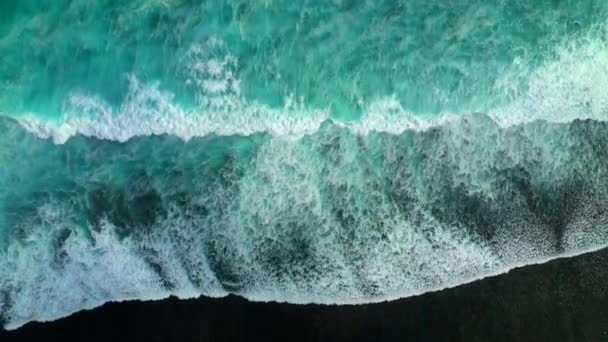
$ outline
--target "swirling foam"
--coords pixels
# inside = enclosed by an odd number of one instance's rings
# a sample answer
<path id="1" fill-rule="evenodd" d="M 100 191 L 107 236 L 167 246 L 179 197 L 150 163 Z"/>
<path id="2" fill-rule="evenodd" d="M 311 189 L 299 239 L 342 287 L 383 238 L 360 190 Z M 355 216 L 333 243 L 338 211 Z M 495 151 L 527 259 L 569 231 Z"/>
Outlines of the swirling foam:
<path id="1" fill-rule="evenodd" d="M 425 115 L 407 110 L 405 104 L 390 96 L 365 103 L 362 118 L 348 123 L 333 119 L 329 110 L 307 108 L 304 99 L 286 98 L 284 108 L 273 108 L 242 97 L 237 72 L 238 61 L 223 49 L 221 41 L 213 40 L 193 47 L 183 60 L 191 76 L 189 82 L 198 90 L 196 108 L 184 109 L 173 101 L 173 95 L 130 75 L 129 93 L 118 110 L 96 96 L 75 94 L 65 101 L 64 118 L 55 124 L 32 116 L 18 118 L 21 125 L 38 136 L 52 139 L 57 145 L 31 137 L 6 123 L 0 141 L 0 157 L 10 161 L 0 179 L 5 184 L 25 184 L 23 191 L 1 193 L 5 220 L 13 220 L 0 265 L 0 315 L 11 329 L 33 320 L 49 320 L 110 301 L 130 299 L 159 299 L 173 294 L 181 297 L 218 296 L 235 293 L 254 300 L 273 300 L 297 303 L 365 303 L 409 296 L 457 285 L 524 265 L 576 254 L 604 247 L 606 218 L 602 210 L 607 200 L 605 150 L 596 146 L 605 139 L 608 104 L 603 90 L 608 88 L 608 49 L 602 40 L 593 39 L 558 49 L 557 58 L 531 71 L 516 65 L 513 73 L 526 72 L 526 89 L 509 89 L 521 75 L 504 74 L 495 89 L 509 98 L 508 105 L 484 111 L 485 116 L 460 113 Z M 116 151 L 111 143 L 80 137 L 71 144 L 70 137 L 78 136 L 126 142 Z M 213 157 L 204 153 L 232 142 L 228 152 Z M 192 142 L 187 145 L 168 137 L 131 138 L 169 134 Z M 118 177 L 124 169 L 129 171 L 125 179 Z M 151 202 L 158 212 L 147 212 Z"/>
<path id="2" fill-rule="evenodd" d="M 116 110 L 101 98 L 76 93 L 66 100 L 63 119 L 58 122 L 49 122 L 34 115 L 19 116 L 19 121 L 31 132 L 43 138 L 52 138 L 55 143 L 63 143 L 76 134 L 123 142 L 134 137 L 167 134 L 177 136 L 185 140 L 212 134 L 224 136 L 253 134 L 267 132 L 275 136 L 287 136 L 298 137 L 316 132 L 324 121 L 330 121 L 348 128 L 359 134 L 367 134 L 374 131 L 399 134 L 407 130 L 424 130 L 457 120 L 476 112 L 484 112 L 503 128 L 540 120 L 551 122 L 570 122 L 576 119 L 591 119 L 601 121 L 608 119 L 608 98 L 604 91 L 608 86 L 608 47 L 604 39 L 595 37 L 562 46 L 556 50 L 556 57 L 535 69 L 529 69 L 522 60 L 515 60 L 511 69 L 499 78 L 493 91 L 506 99 L 508 104 L 494 108 L 471 107 L 470 112 L 430 114 L 411 112 L 394 95 L 377 99 L 363 105 L 363 114 L 359 120 L 345 122 L 333 119 L 329 108 L 307 108 L 304 99 L 285 98 L 283 108 L 274 108 L 242 97 L 240 93 L 240 80 L 237 76 L 238 59 L 227 52 L 222 42 L 216 39 L 193 45 L 184 58 L 184 63 L 189 74 L 187 84 L 196 88 L 197 107 L 186 110 L 172 101 L 174 95 L 160 90 L 158 85 L 145 85 L 134 75 L 129 76 L 129 92 L 120 108 Z M 527 78 L 523 89 L 517 87 L 516 79 Z"/>
<path id="3" fill-rule="evenodd" d="M 4 235 L 0 269 L 0 308 L 7 327 L 15 328 L 31 320 L 50 320 L 109 301 L 132 299 L 157 299 L 166 297 L 221 296 L 231 292 L 253 300 L 299 303 L 367 303 L 414 295 L 464 283 L 524 265 L 602 248 L 607 240 L 605 207 L 608 192 L 604 180 L 608 175 L 608 149 L 596 148 L 605 140 L 606 124 L 591 121 L 566 124 L 535 123 L 503 129 L 481 114 L 422 132 L 408 131 L 399 135 L 370 132 L 364 136 L 330 123 L 313 133 L 294 140 L 260 133 L 250 137 L 204 137 L 186 143 L 169 136 L 139 138 L 120 144 L 79 137 L 60 145 L 28 135 L 19 126 L 3 122 L 0 155 L 10 160 L 0 178 L 0 186 L 20 186 L 17 192 L 0 193 L 2 220 L 9 229 Z"/>

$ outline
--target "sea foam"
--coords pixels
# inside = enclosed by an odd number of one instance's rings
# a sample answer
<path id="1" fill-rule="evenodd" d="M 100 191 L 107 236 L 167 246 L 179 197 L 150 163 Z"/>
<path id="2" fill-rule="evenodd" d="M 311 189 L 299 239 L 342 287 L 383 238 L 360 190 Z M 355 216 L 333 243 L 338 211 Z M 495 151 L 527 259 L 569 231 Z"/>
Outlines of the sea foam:
<path id="1" fill-rule="evenodd" d="M 590 38 L 559 47 L 556 53 L 557 57 L 532 70 L 522 69 L 522 61 L 516 60 L 512 68 L 496 80 L 494 91 L 509 100 L 503 105 L 492 108 L 472 106 L 468 112 L 416 113 L 407 109 L 396 96 L 389 95 L 362 104 L 362 114 L 359 119 L 345 121 L 334 118 L 330 108 L 308 108 L 305 99 L 296 99 L 292 96 L 285 97 L 283 107 L 277 108 L 241 96 L 241 81 L 237 75 L 238 59 L 226 52 L 219 56 L 206 52 L 224 46 L 220 40 L 211 39 L 203 44 L 194 44 L 183 59 L 189 75 L 187 83 L 196 87 L 197 106 L 185 109 L 173 101 L 173 94 L 161 90 L 159 84 L 145 85 L 134 75 L 129 76 L 128 94 L 120 107 L 116 109 L 102 99 L 92 95 L 74 94 L 65 101 L 62 118 L 54 121 L 44 120 L 33 114 L 17 116 L 20 123 L 31 132 L 43 138 L 52 138 L 55 143 L 63 143 L 76 134 L 123 142 L 133 137 L 165 134 L 178 136 L 184 140 L 212 134 L 224 136 L 235 135 L 248 135 L 266 132 L 275 136 L 290 136 L 294 138 L 317 131 L 323 122 L 330 121 L 361 134 L 380 132 L 399 134 L 407 130 L 426 130 L 480 112 L 486 114 L 502 127 L 523 124 L 538 120 L 550 122 L 570 122 L 576 119 L 589 119 L 603 121 L 608 117 L 608 98 L 602 91 L 608 88 L 608 48 L 603 39 Z M 518 89 L 512 89 L 521 73 L 527 74 L 527 82 Z"/>
<path id="2" fill-rule="evenodd" d="M 172 295 L 188 298 L 200 295 L 221 296 L 232 293 L 254 300 L 297 303 L 360 304 L 410 296 L 457 285 L 524 265 L 603 248 L 606 239 L 604 203 L 608 200 L 605 179 L 608 174 L 606 150 L 595 147 L 605 136 L 606 124 L 592 121 L 552 124 L 540 122 L 502 128 L 486 116 L 478 114 L 431 129 L 393 134 L 374 132 L 361 135 L 331 122 L 298 139 L 259 133 L 251 136 L 211 136 L 195 138 L 186 143 L 172 136 L 140 137 L 121 144 L 78 136 L 60 145 L 31 136 L 18 125 L 3 120 L 0 154 L 12 162 L 5 165 L 0 185 L 20 190 L 1 193 L 3 231 L 0 271 L 1 316 L 9 329 L 33 320 L 50 320 L 107 302 L 130 299 L 157 299 Z"/>

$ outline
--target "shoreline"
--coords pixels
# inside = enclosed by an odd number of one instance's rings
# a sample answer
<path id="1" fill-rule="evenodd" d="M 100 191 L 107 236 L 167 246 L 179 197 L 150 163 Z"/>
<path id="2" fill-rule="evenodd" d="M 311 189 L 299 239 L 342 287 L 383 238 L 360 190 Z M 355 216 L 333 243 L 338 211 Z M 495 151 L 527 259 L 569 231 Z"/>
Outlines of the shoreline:
<path id="1" fill-rule="evenodd" d="M 556 259 L 543 264 L 514 269 L 506 273 L 452 288 L 387 302 L 358 305 L 334 305 L 270 303 L 252 302 L 233 295 L 222 298 L 202 298 L 183 300 L 173 297 L 158 301 L 132 301 L 109 303 L 91 310 L 81 311 L 60 320 L 44 323 L 33 322 L 13 331 L 0 331 L 2 341 L 34 340 L 52 336 L 56 339 L 71 339 L 93 341 L 106 341 L 111 339 L 137 341 L 167 341 L 246 340 L 253 335 L 268 339 L 311 340 L 438 340 L 445 341 L 524 340 L 595 341 L 608 337 L 608 257 L 608 248 L 570 258 Z"/>

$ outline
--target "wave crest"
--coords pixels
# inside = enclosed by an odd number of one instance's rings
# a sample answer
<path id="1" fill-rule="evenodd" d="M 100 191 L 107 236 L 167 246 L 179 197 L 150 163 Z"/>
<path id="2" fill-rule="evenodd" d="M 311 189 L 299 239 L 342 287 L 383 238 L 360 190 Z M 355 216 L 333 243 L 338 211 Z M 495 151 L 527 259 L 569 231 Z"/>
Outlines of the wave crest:
<path id="1" fill-rule="evenodd" d="M 175 102 L 173 93 L 161 91 L 158 84 L 146 85 L 134 75 L 129 76 L 129 91 L 121 106 L 117 109 L 98 97 L 75 94 L 65 101 L 62 119 L 56 122 L 41 119 L 35 115 L 25 115 L 18 118 L 24 127 L 40 137 L 51 138 L 57 143 L 65 143 L 71 136 L 80 135 L 123 142 L 134 137 L 165 134 L 177 136 L 185 140 L 213 134 L 224 136 L 269 133 L 275 136 L 289 136 L 297 138 L 317 131 L 323 122 L 330 121 L 348 128 L 359 134 L 368 134 L 375 131 L 399 134 L 407 130 L 425 130 L 480 112 L 485 113 L 503 128 L 539 120 L 550 122 L 570 122 L 577 119 L 591 119 L 601 121 L 608 119 L 608 98 L 603 91 L 608 88 L 608 48 L 603 37 L 590 35 L 586 38 L 558 47 L 555 53 L 556 57 L 535 68 L 518 59 L 496 80 L 492 93 L 504 104 L 491 106 L 470 104 L 469 109 L 436 114 L 413 112 L 394 95 L 359 103 L 363 113 L 359 118 L 345 121 L 334 117 L 330 108 L 309 108 L 304 98 L 285 97 L 281 108 L 274 108 L 256 101 L 245 99 L 241 94 L 241 81 L 238 77 L 238 59 L 228 51 L 221 40 L 213 38 L 201 44 L 193 44 L 182 60 L 188 77 L 186 83 L 195 90 L 196 104 L 195 108 L 185 109 Z"/>

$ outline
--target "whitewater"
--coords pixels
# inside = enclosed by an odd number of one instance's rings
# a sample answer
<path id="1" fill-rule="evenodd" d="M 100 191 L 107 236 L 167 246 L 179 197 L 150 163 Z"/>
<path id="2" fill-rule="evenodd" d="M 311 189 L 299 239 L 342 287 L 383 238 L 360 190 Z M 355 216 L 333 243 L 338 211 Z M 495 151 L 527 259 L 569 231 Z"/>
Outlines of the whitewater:
<path id="1" fill-rule="evenodd" d="M 606 31 L 608 4 L 602 1 L 341 1 L 209 1 L 161 0 L 103 1 L 7 1 L 0 3 L 0 319 L 3 326 L 11 330 L 31 321 L 49 321 L 111 301 L 239 295 L 251 300 L 297 303 L 360 304 L 390 300 L 456 286 L 518 267 L 596 250 L 608 246 L 608 38 Z"/>

